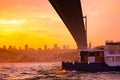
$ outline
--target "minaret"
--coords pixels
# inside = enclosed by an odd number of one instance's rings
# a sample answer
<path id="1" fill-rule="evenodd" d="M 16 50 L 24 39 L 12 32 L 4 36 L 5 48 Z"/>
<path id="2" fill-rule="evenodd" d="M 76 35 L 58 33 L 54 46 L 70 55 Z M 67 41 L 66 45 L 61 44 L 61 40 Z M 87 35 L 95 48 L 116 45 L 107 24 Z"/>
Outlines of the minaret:
<path id="1" fill-rule="evenodd" d="M 91 50 L 92 48 L 91 42 L 89 42 L 88 49 Z"/>

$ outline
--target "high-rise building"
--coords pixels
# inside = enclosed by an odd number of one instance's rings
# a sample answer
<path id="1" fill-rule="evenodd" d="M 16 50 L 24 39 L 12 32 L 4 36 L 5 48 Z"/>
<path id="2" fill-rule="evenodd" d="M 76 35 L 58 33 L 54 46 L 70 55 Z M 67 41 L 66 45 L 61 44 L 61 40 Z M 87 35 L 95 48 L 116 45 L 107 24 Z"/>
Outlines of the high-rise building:
<path id="1" fill-rule="evenodd" d="M 55 43 L 53 49 L 58 49 L 57 43 L 56 45 Z"/>
<path id="2" fill-rule="evenodd" d="M 5 46 L 4 44 L 3 49 L 6 49 L 6 45 Z"/>
<path id="3" fill-rule="evenodd" d="M 12 50 L 17 50 L 16 46 L 13 46 Z"/>
<path id="4" fill-rule="evenodd" d="M 68 44 L 66 48 L 69 49 L 69 45 Z"/>
<path id="5" fill-rule="evenodd" d="M 47 45 L 44 45 L 44 50 L 47 50 Z"/>
<path id="6" fill-rule="evenodd" d="M 19 50 L 22 50 L 21 46 L 20 48 L 19 46 Z"/>
<path id="7" fill-rule="evenodd" d="M 63 50 L 67 49 L 66 48 L 66 45 L 63 45 Z"/>
<path id="8" fill-rule="evenodd" d="M 28 49 L 28 45 L 26 44 L 25 46 L 25 50 L 27 50 Z"/>
<path id="9" fill-rule="evenodd" d="M 12 50 L 12 46 L 10 45 L 9 44 L 8 50 Z"/>
<path id="10" fill-rule="evenodd" d="M 40 48 L 38 48 L 38 51 L 42 51 L 42 49 Z"/>

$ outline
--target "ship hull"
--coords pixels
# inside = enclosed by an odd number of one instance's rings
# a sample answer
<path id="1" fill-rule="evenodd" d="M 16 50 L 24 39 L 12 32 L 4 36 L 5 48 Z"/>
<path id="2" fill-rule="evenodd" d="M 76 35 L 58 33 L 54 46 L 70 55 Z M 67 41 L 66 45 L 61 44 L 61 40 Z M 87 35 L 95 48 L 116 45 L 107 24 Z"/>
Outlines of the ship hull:
<path id="1" fill-rule="evenodd" d="M 109 66 L 105 63 L 89 63 L 91 64 L 86 63 L 74 62 L 76 63 L 68 62 L 62 62 L 62 69 L 69 71 L 76 71 L 89 72 L 97 72 L 110 71 L 120 71 L 120 66 L 114 66 L 116 67 L 110 66 Z"/>

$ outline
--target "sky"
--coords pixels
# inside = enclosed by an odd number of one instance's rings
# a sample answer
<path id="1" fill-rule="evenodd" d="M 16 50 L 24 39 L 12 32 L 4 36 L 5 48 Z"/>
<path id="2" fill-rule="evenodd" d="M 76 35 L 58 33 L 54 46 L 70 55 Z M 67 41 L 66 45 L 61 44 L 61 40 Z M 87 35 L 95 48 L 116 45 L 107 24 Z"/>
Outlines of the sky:
<path id="1" fill-rule="evenodd" d="M 10 46 L 8 45 L 16 46 L 17 48 L 21 46 L 23 49 L 25 44 L 27 44 L 30 46 L 28 47 L 36 48 L 36 49 L 40 47 L 42 48 L 45 46 L 43 45 L 48 45 L 49 48 L 52 48 L 54 44 L 58 44 L 61 48 L 64 45 L 69 45 L 70 48 L 76 48 L 76 44 L 74 40 L 68 30 L 51 5 L 48 1 L 49 0 L 0 0 L 0 44 L 1 48 L 3 45 Z M 84 16 L 85 15 L 87 15 L 88 19 L 88 42 L 91 42 L 93 47 L 96 46 L 100 45 L 104 45 L 104 42 L 107 40 L 120 41 L 120 35 L 119 37 L 120 31 L 120 8 L 119 3 L 120 5 L 120 0 L 81 0 L 82 4 L 82 8 Z"/>

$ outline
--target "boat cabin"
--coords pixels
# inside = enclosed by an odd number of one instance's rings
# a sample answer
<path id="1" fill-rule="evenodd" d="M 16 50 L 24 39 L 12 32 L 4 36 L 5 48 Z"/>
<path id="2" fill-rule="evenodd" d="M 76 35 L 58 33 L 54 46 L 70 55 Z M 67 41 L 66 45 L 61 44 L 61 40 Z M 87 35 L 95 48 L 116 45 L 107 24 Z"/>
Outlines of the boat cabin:
<path id="1" fill-rule="evenodd" d="M 83 50 L 79 52 L 81 53 L 80 54 L 81 62 L 86 63 L 92 63 L 99 62 L 97 63 L 102 62 L 104 61 L 104 51 L 102 50 Z"/>
<path id="2" fill-rule="evenodd" d="M 105 51 L 105 57 L 104 55 L 105 62 L 107 65 L 112 66 L 120 66 L 120 54 L 114 54 L 106 53 Z"/>
<path id="3" fill-rule="evenodd" d="M 106 41 L 105 45 L 106 44 L 105 50 L 105 54 L 104 59 L 105 59 L 105 63 L 110 66 L 120 66 L 120 42 Z"/>
<path id="4" fill-rule="evenodd" d="M 84 50 L 80 51 L 80 61 L 83 63 L 99 63 L 104 62 L 109 66 L 120 66 L 120 54 L 112 54 L 106 51 L 102 50 Z"/>

